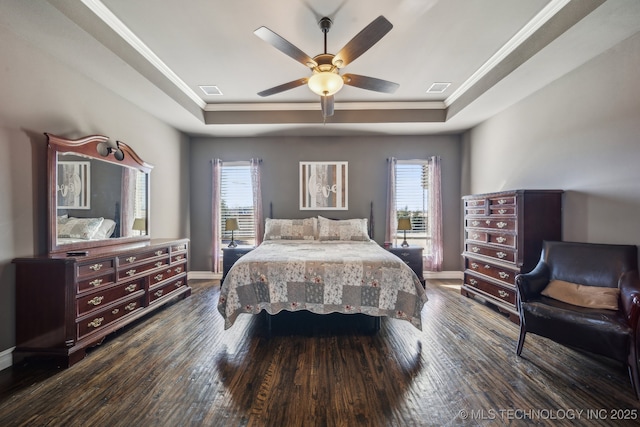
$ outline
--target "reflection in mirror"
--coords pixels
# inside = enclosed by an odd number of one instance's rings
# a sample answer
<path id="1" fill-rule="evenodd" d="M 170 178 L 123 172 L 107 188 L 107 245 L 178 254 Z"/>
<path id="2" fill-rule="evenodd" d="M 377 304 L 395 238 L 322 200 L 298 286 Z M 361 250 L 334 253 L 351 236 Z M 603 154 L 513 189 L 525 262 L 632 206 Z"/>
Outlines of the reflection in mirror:
<path id="1" fill-rule="evenodd" d="M 108 138 L 100 136 L 93 136 L 74 141 L 47 134 L 49 142 L 50 232 L 50 252 L 58 252 L 149 239 L 149 173 L 152 167 L 141 160 L 127 145 L 122 143 L 108 144 Z"/>

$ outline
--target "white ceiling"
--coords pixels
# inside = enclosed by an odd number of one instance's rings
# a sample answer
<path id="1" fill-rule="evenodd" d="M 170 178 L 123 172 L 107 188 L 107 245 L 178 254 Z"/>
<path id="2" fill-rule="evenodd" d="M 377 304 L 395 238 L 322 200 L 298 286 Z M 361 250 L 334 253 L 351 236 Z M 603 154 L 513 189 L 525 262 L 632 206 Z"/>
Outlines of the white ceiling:
<path id="1" fill-rule="evenodd" d="M 469 128 L 546 85 L 640 30 L 640 0 L 629 0 L 337 0 L 219 1 L 211 0 L 52 0 L 44 1 L 1 0 L 0 24 L 174 127 L 192 135 L 235 136 L 280 135 L 425 134 L 462 131 Z M 325 15 L 334 21 L 328 36 L 328 52 L 335 53 L 380 14 L 393 23 L 393 29 L 369 50 L 343 69 L 343 73 L 361 74 L 395 82 L 401 86 L 394 94 L 384 94 L 346 86 L 335 95 L 335 115 L 323 123 L 318 96 L 303 86 L 263 99 L 256 92 L 309 75 L 310 70 L 252 34 L 260 26 L 268 27 L 312 57 L 323 52 L 323 35 L 316 22 Z M 433 82 L 451 82 L 450 87 L 442 94 L 425 93 Z M 205 96 L 198 85 L 217 85 L 223 96 Z"/>

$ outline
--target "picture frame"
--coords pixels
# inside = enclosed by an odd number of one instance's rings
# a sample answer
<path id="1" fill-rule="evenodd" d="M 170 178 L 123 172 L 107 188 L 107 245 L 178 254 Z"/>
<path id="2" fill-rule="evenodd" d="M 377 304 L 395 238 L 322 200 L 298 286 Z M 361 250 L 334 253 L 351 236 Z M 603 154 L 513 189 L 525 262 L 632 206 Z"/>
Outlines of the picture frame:
<path id="1" fill-rule="evenodd" d="M 58 161 L 57 172 L 56 194 L 57 206 L 58 209 L 91 209 L 90 203 L 91 197 L 90 185 L 91 165 L 90 161 Z"/>
<path id="2" fill-rule="evenodd" d="M 348 162 L 344 161 L 301 161 L 299 165 L 300 187 L 300 210 L 348 210 Z"/>

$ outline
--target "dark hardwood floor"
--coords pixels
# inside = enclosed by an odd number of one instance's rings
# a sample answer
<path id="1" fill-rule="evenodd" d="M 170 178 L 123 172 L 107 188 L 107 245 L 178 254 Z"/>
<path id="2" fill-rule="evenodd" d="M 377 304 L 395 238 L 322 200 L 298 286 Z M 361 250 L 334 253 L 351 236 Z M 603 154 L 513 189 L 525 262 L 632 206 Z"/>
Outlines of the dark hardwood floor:
<path id="1" fill-rule="evenodd" d="M 426 281 L 429 300 L 423 312 L 423 332 L 406 322 L 383 318 L 380 331 L 374 335 L 367 333 L 367 325 L 349 318 L 281 318 L 274 322 L 272 336 L 268 338 L 263 316 L 242 315 L 233 327 L 225 331 L 216 307 L 219 289 L 215 282 L 191 281 L 194 294 L 110 336 L 102 345 L 92 349 L 84 360 L 69 369 L 60 369 L 50 363 L 29 361 L 0 372 L 0 426 L 411 426 L 496 425 L 638 425 L 640 407 L 633 394 L 626 369 L 615 362 L 567 349 L 547 340 L 529 334 L 521 359 L 515 355 L 517 326 L 486 305 L 459 295 L 459 281 Z M 613 420 L 616 416 L 635 420 Z"/>

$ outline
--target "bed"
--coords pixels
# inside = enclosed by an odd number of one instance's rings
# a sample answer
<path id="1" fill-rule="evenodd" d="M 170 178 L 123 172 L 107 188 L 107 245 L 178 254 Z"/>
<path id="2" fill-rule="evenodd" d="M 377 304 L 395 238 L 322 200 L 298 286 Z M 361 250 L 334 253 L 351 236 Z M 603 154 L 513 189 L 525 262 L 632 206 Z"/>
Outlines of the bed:
<path id="1" fill-rule="evenodd" d="M 318 314 L 342 313 L 347 314 L 362 314 L 375 317 L 379 328 L 379 317 L 401 318 L 421 330 L 421 311 L 428 298 L 416 274 L 400 259 L 370 239 L 366 219 L 333 220 L 321 217 L 301 219 L 267 219 L 265 223 L 265 234 L 263 243 L 239 259 L 228 272 L 221 287 L 218 309 L 225 321 L 225 329 L 230 328 L 241 313 L 257 314 L 264 311 L 270 315 L 274 315 L 284 310 L 294 312 L 304 310 Z"/>

